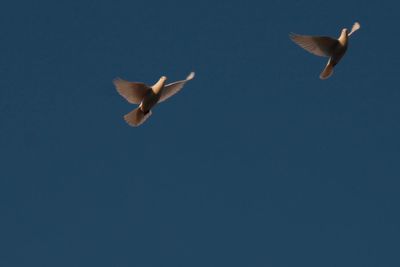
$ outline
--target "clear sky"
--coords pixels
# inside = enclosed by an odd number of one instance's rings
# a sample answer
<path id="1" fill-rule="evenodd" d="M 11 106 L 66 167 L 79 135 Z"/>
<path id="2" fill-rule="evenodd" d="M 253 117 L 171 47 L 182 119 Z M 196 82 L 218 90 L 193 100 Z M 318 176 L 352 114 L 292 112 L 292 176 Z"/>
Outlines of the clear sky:
<path id="1" fill-rule="evenodd" d="M 10 267 L 139 266 L 203 267 L 212 266 L 296 266 L 313 267 L 400 266 L 400 181 L 400 74 L 398 1 L 236 1 L 68 1 L 26 1 L 3 1 L 0 10 L 0 266 Z M 178 94 L 155 108 L 152 117 L 140 128 L 130 128 L 121 117 L 134 108 L 116 93 L 111 80 L 116 77 L 153 84 L 163 74 L 171 81 L 184 78 L 193 69 L 197 76 Z M 338 36 L 342 28 L 351 26 L 358 20 L 363 28 L 352 36 L 347 54 L 329 80 L 321 81 L 318 77 L 327 60 L 309 54 L 290 41 L 288 32 Z"/>

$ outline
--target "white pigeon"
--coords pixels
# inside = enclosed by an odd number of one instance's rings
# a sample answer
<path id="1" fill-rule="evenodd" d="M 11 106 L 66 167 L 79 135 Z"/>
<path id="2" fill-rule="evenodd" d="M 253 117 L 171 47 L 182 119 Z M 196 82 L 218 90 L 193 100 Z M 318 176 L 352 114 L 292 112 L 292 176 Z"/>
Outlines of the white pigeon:
<path id="1" fill-rule="evenodd" d="M 123 97 L 130 103 L 139 105 L 138 107 L 124 116 L 125 121 L 131 126 L 140 126 L 144 121 L 150 117 L 152 113 L 151 109 L 157 104 L 162 102 L 169 98 L 181 90 L 187 81 L 192 80 L 196 74 L 192 71 L 186 78 L 185 80 L 178 81 L 165 85 L 167 77 L 163 76 L 154 85 L 150 87 L 143 83 L 139 82 L 131 82 L 118 78 L 114 79 L 113 82 L 119 94 Z"/>
<path id="2" fill-rule="evenodd" d="M 333 69 L 339 62 L 346 52 L 348 45 L 348 37 L 360 28 L 360 24 L 357 22 L 355 22 L 350 33 L 349 33 L 347 28 L 343 29 L 339 38 L 335 39 L 330 37 L 322 36 L 310 36 L 300 35 L 292 33 L 290 35 L 291 40 L 304 49 L 309 52 L 318 56 L 329 57 L 329 60 L 325 68 L 320 75 L 320 79 L 326 79 L 330 77 L 333 73 Z"/>

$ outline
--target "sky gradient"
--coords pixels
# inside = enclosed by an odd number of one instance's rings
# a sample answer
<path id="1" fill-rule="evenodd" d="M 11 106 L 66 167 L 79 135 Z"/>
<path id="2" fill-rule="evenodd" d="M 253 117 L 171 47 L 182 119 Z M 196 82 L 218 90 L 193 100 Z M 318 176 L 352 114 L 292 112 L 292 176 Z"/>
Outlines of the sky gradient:
<path id="1" fill-rule="evenodd" d="M 400 96 L 398 14 L 400 4 L 395 1 L 335 1 L 336 5 L 329 5 L 320 1 L 93 1 L 25 1 L 2 2 L 0 10 L 1 39 L 0 86 L 0 266 L 14 267 L 133 266 L 143 267 L 164 266 L 230 266 L 313 267 L 400 266 L 400 180 Z M 177 95 L 156 107 L 151 118 L 138 128 L 130 128 L 121 117 L 134 108 L 116 93 L 112 83 L 114 77 L 151 84 L 164 74 L 172 81 L 184 78 L 192 70 L 197 76 Z M 341 29 L 352 26 L 355 21 L 361 22 L 361 29 L 351 37 L 348 52 L 329 80 L 321 81 L 318 77 L 327 60 L 308 54 L 289 40 L 288 33 L 339 36 Z"/>

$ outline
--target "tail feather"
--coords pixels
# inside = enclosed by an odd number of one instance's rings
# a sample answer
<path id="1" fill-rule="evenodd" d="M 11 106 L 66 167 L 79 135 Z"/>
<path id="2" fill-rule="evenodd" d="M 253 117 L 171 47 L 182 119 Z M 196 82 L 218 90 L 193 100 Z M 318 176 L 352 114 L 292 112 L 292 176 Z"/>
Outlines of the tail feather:
<path id="1" fill-rule="evenodd" d="M 140 125 L 144 122 L 151 116 L 152 112 L 150 110 L 148 113 L 144 113 L 139 107 L 134 110 L 130 112 L 124 116 L 124 119 L 130 126 L 135 127 Z"/>
<path id="2" fill-rule="evenodd" d="M 325 68 L 321 73 L 320 75 L 320 79 L 326 79 L 330 77 L 333 73 L 334 66 L 329 62 L 328 63 Z"/>

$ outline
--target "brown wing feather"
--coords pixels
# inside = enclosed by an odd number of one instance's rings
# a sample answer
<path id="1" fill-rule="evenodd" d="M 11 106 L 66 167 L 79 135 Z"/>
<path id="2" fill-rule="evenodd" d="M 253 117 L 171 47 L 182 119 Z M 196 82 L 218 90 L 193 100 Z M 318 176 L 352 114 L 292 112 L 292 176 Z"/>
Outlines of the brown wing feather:
<path id="1" fill-rule="evenodd" d="M 160 98 L 159 102 L 163 102 L 164 101 L 178 92 L 184 87 L 185 83 L 193 79 L 195 75 L 194 71 L 193 73 L 192 71 L 187 77 L 185 80 L 178 81 L 167 85 L 163 88 L 162 94 Z"/>
<path id="2" fill-rule="evenodd" d="M 129 103 L 136 104 L 140 104 L 143 98 L 146 93 L 150 88 L 146 85 L 144 83 L 136 82 L 129 82 L 119 78 L 115 78 L 113 82 L 119 94 L 125 98 Z"/>
<path id="3" fill-rule="evenodd" d="M 334 52 L 336 47 L 339 43 L 338 40 L 334 39 L 330 37 L 320 36 L 311 36 L 299 35 L 292 33 L 290 35 L 290 39 L 298 45 L 307 51 L 315 55 L 319 56 L 328 57 L 332 56 Z"/>

